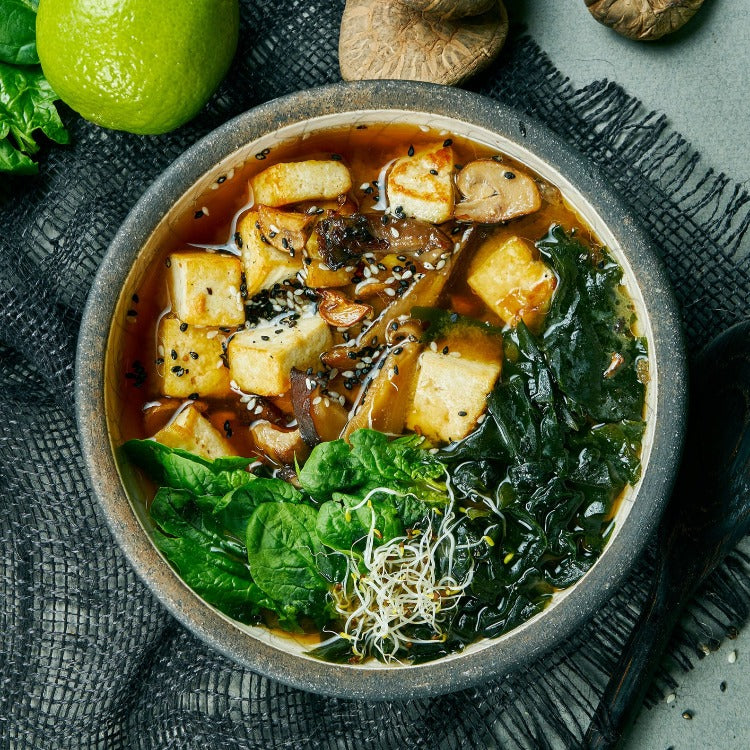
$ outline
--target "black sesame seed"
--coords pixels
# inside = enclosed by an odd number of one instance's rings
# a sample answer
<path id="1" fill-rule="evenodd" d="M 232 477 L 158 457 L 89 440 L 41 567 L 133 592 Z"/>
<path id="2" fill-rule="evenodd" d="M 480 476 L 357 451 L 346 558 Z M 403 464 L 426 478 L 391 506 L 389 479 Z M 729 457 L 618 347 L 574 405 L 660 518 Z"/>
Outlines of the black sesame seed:
<path id="1" fill-rule="evenodd" d="M 408 156 L 413 156 L 415 152 L 414 147 L 415 146 L 411 145 L 410 146 L 407 153 L 408 153 Z"/>
<path id="2" fill-rule="evenodd" d="M 396 259 L 402 262 L 406 262 L 407 258 L 406 256 L 402 255 L 398 255 Z"/>
<path id="3" fill-rule="evenodd" d="M 449 348 L 450 347 L 446 346 L 442 349 L 442 353 L 445 355 L 447 355 L 449 352 Z"/>
<path id="4" fill-rule="evenodd" d="M 179 365 L 178 365 L 171 367 L 171 371 L 179 377 L 183 375 L 185 371 L 183 367 Z"/>
<path id="5" fill-rule="evenodd" d="M 388 224 L 388 220 L 389 222 L 388 216 L 384 215 L 381 218 L 381 224 L 384 226 Z"/>
<path id="6" fill-rule="evenodd" d="M 508 171 L 504 172 L 504 177 L 509 180 L 515 179 L 516 176 L 515 173 Z"/>
<path id="7" fill-rule="evenodd" d="M 211 287 L 207 287 L 207 293 L 208 295 L 212 295 L 213 293 L 213 291 Z"/>
<path id="8" fill-rule="evenodd" d="M 199 358 L 199 354 L 198 353 L 194 351 L 190 351 L 189 354 L 190 357 L 194 360 L 195 360 Z"/>
<path id="9" fill-rule="evenodd" d="M 447 147 L 451 145 L 452 145 L 453 142 L 451 138 L 447 138 L 443 143 L 443 147 Z"/>
<path id="10" fill-rule="evenodd" d="M 163 365 L 164 363 L 164 359 L 163 357 L 159 357 L 155 360 L 155 364 L 158 365 Z"/>
<path id="11" fill-rule="evenodd" d="M 227 327 L 222 327 L 219 327 L 219 331 L 220 331 L 223 333 L 230 333 L 231 331 L 231 329 Z"/>
<path id="12" fill-rule="evenodd" d="M 454 167 L 456 171 L 460 171 L 463 169 L 464 165 L 462 164 L 455 164 Z"/>
<path id="13" fill-rule="evenodd" d="M 399 326 L 399 323 L 396 321 L 392 321 L 390 324 L 390 329 L 394 331 L 398 330 Z"/>
<path id="14" fill-rule="evenodd" d="M 133 294 L 131 299 L 132 299 L 133 302 L 137 304 L 139 302 L 139 298 L 138 294 Z"/>
<path id="15" fill-rule="evenodd" d="M 397 356 L 399 355 L 403 352 L 403 348 L 401 347 L 397 347 L 393 350 L 393 354 Z"/>
<path id="16" fill-rule="evenodd" d="M 171 349 L 170 355 L 172 360 L 176 360 L 178 356 L 176 351 L 173 349 L 172 351 Z"/>
<path id="17" fill-rule="evenodd" d="M 396 266 L 393 266 L 392 270 L 397 273 L 401 273 L 403 271 L 403 267 L 399 265 L 394 265 Z"/>
<path id="18" fill-rule="evenodd" d="M 491 157 L 492 159 L 493 160 L 497 162 L 502 162 L 503 161 L 503 157 L 500 155 L 496 154 Z"/>
<path id="19" fill-rule="evenodd" d="M 435 169 L 431 169 L 429 170 L 430 174 L 435 176 L 438 175 L 438 171 Z"/>
<path id="20" fill-rule="evenodd" d="M 342 157 L 341 155 L 336 153 L 332 153 L 330 158 L 336 161 L 342 161 Z"/>
<path id="21" fill-rule="evenodd" d="M 449 317 L 450 322 L 453 323 L 457 322 L 459 318 L 458 314 L 456 313 L 452 313 Z"/>
<path id="22" fill-rule="evenodd" d="M 285 237 L 283 237 L 281 241 L 282 246 L 284 249 L 288 249 L 289 245 L 288 239 Z"/>
<path id="23" fill-rule="evenodd" d="M 185 332 L 188 328 L 188 324 L 183 322 L 183 323 L 180 324 L 179 328 L 181 332 Z"/>
<path id="24" fill-rule="evenodd" d="M 373 190 L 373 188 L 372 187 L 368 185 L 364 190 L 363 192 L 367 195 L 368 195 L 372 194 Z"/>
<path id="25" fill-rule="evenodd" d="M 394 375 L 398 375 L 399 374 L 399 370 L 398 365 L 394 365 L 393 370 Z"/>
<path id="26" fill-rule="evenodd" d="M 304 262 L 306 265 L 310 265 L 312 262 L 312 258 L 308 257 L 306 257 L 304 258 Z"/>
<path id="27" fill-rule="evenodd" d="M 361 130 L 367 129 L 368 126 L 364 124 L 361 124 L 356 126 L 356 129 Z"/>
<path id="28" fill-rule="evenodd" d="M 270 340 L 270 336 L 264 335 L 262 335 L 261 338 L 264 341 L 268 341 Z"/>
<path id="29" fill-rule="evenodd" d="M 292 247 L 289 248 L 289 253 L 290 257 L 295 257 L 295 249 Z"/>
<path id="30" fill-rule="evenodd" d="M 217 183 L 219 184 L 223 184 L 226 180 L 227 178 L 224 174 L 217 179 Z"/>
<path id="31" fill-rule="evenodd" d="M 165 265 L 167 268 L 171 267 L 171 259 L 169 258 L 168 257 L 165 261 Z"/>
<path id="32" fill-rule="evenodd" d="M 199 399 L 199 394 L 196 392 L 192 393 L 188 396 L 188 399 L 192 400 L 196 400 Z"/>
<path id="33" fill-rule="evenodd" d="M 131 309 L 127 311 L 127 316 L 130 317 L 136 317 L 138 313 L 137 312 L 136 310 L 132 309 Z"/>
<path id="34" fill-rule="evenodd" d="M 460 416 L 463 417 L 467 416 L 467 412 L 463 410 L 462 410 L 458 412 L 459 417 Z"/>
<path id="35" fill-rule="evenodd" d="M 241 235 L 239 231 L 236 231 L 234 235 L 234 241 L 236 245 L 240 248 L 244 247 L 243 246 L 243 243 Z"/>
<path id="36" fill-rule="evenodd" d="M 720 690 L 721 692 L 725 692 L 727 689 L 727 683 L 724 681 L 723 680 L 720 684 Z"/>
<path id="37" fill-rule="evenodd" d="M 203 210 L 198 209 L 194 214 L 194 218 L 197 219 L 203 218 L 204 214 Z"/>

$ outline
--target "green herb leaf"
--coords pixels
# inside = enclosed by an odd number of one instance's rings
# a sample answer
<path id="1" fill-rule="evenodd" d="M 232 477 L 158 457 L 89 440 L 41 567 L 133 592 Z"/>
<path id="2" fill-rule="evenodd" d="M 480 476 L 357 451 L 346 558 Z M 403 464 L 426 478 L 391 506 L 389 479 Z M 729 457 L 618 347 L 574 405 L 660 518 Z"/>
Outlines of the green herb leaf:
<path id="1" fill-rule="evenodd" d="M 330 614 L 327 598 L 329 586 L 342 574 L 333 557 L 326 552 L 316 534 L 317 510 L 303 504 L 263 503 L 255 510 L 247 527 L 247 551 L 250 568 L 254 580 L 273 602 L 273 608 L 287 623 L 302 615 L 310 617 L 321 625 L 326 622 Z"/>
<path id="2" fill-rule="evenodd" d="M 39 147 L 35 140 L 35 131 L 40 130 L 49 138 L 58 143 L 68 143 L 69 135 L 62 123 L 54 103 L 58 98 L 38 67 L 22 68 L 0 63 L 0 135 L 2 146 L 0 150 L 0 170 L 26 174 L 36 172 L 37 167 L 27 156 L 37 152 Z"/>
<path id="3" fill-rule="evenodd" d="M 187 490 L 197 495 L 224 495 L 256 479 L 246 468 L 255 460 L 240 457 L 222 458 L 212 461 L 183 450 L 170 448 L 154 440 L 130 440 L 123 445 L 123 449 L 130 459 L 143 469 L 158 484 L 172 488 Z"/>
<path id="4" fill-rule="evenodd" d="M 36 47 L 36 14 L 35 7 L 26 0 L 0 0 L 0 62 L 21 65 L 34 65 L 39 63 Z"/>
<path id="5" fill-rule="evenodd" d="M 197 594 L 229 616 L 246 623 L 256 621 L 261 608 L 271 608 L 273 604 L 253 581 L 243 546 L 226 537 L 218 523 L 200 511 L 189 491 L 163 488 L 157 492 L 150 509 L 152 519 L 156 525 L 153 534 L 155 544 L 177 570 L 182 578 Z"/>

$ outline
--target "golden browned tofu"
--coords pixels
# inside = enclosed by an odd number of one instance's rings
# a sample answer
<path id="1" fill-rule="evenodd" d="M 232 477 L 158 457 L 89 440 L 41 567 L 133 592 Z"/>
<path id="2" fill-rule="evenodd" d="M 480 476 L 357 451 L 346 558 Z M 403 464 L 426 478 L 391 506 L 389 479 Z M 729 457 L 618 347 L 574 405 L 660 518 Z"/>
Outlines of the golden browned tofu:
<path id="1" fill-rule="evenodd" d="M 209 459 L 232 456 L 234 452 L 230 444 L 218 430 L 194 406 L 189 406 L 183 410 L 169 423 L 153 436 L 156 441 L 168 447 L 185 450 Z"/>
<path id="2" fill-rule="evenodd" d="M 445 222 L 452 217 L 454 205 L 454 193 L 453 180 L 454 158 L 451 147 L 434 146 L 416 152 L 411 156 L 406 156 L 397 160 L 389 171 L 387 179 L 387 196 L 390 207 L 394 210 L 401 208 L 405 215 L 435 223 Z"/>
<path id="3" fill-rule="evenodd" d="M 282 323 L 240 331 L 231 339 L 227 351 L 231 376 L 243 391 L 264 396 L 273 396 L 285 393 L 290 389 L 290 371 L 295 367 L 301 370 L 320 365 L 319 355 L 332 346 L 332 336 L 328 325 L 318 316 L 298 319 L 294 328 Z"/>
<path id="4" fill-rule="evenodd" d="M 276 283 L 295 276 L 302 268 L 302 253 L 296 253 L 292 257 L 288 251 L 278 250 L 269 243 L 264 241 L 258 225 L 259 221 L 258 212 L 252 210 L 239 221 L 238 228 L 242 241 L 242 264 L 244 271 L 248 297 L 252 297 L 260 291 L 271 287 Z"/>
<path id="5" fill-rule="evenodd" d="M 501 370 L 500 360 L 472 359 L 445 354 L 440 351 L 426 350 L 419 356 L 417 380 L 411 407 L 406 416 L 406 427 L 435 441 L 448 442 L 462 439 L 473 430 L 487 406 L 487 397 L 492 390 Z"/>
<path id="6" fill-rule="evenodd" d="M 319 200 L 332 199 L 349 191 L 352 186 L 351 176 L 347 167 L 337 160 L 307 160 L 296 162 L 285 162 L 273 165 L 252 178 L 251 185 L 254 193 L 255 203 L 276 207 L 308 200 Z"/>
<path id="7" fill-rule="evenodd" d="M 162 321 L 159 332 L 159 344 L 163 349 L 163 370 L 164 376 L 161 391 L 164 395 L 184 398 L 196 393 L 200 396 L 219 398 L 227 396 L 230 392 L 229 383 L 229 370 L 222 364 L 222 334 L 215 328 L 207 328 L 188 325 L 176 318 L 167 318 Z"/>
<path id="8" fill-rule="evenodd" d="M 245 316 L 243 303 L 240 292 L 242 267 L 238 257 L 200 251 L 172 253 L 168 260 L 169 267 L 168 278 L 169 291 L 173 312 L 183 321 L 191 325 L 210 326 L 232 326 L 244 323 Z"/>
<path id="9" fill-rule="evenodd" d="M 542 261 L 535 258 L 533 245 L 521 238 L 515 236 L 508 239 L 489 238 L 479 250 L 470 269 L 467 281 L 472 290 L 506 323 L 515 324 L 519 318 L 531 326 L 545 313 L 556 285 L 556 278 L 552 270 Z"/>

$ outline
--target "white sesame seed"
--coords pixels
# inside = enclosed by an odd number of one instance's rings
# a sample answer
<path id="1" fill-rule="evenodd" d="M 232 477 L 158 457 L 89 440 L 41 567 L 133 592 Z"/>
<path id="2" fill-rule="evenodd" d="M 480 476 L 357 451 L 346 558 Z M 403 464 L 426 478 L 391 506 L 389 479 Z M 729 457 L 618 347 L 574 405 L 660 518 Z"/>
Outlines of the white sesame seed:
<path id="1" fill-rule="evenodd" d="M 201 209 L 202 213 L 206 216 L 209 216 L 209 209 L 205 206 L 204 205 Z"/>
<path id="2" fill-rule="evenodd" d="M 329 398 L 325 398 L 324 401 L 325 408 L 326 407 L 330 407 L 330 402 Z"/>
<path id="3" fill-rule="evenodd" d="M 730 664 L 736 663 L 737 659 L 737 651 L 733 649 L 728 655 L 727 659 Z"/>
<path id="4" fill-rule="evenodd" d="M 376 276 L 378 275 L 380 270 L 375 263 L 368 266 L 370 270 L 373 275 Z"/>
<path id="5" fill-rule="evenodd" d="M 430 344 L 430 348 L 433 352 L 437 352 L 438 348 L 436 342 L 434 341 L 433 340 Z"/>
<path id="6" fill-rule="evenodd" d="M 316 405 L 320 403 L 322 399 L 321 396 L 317 396 L 313 399 L 312 404 L 315 405 Z"/>
<path id="7" fill-rule="evenodd" d="M 243 403 L 248 403 L 252 397 L 253 396 L 251 396 L 247 394 L 243 394 L 240 398 L 240 402 Z"/>
<path id="8" fill-rule="evenodd" d="M 307 390 L 311 390 L 313 389 L 313 385 L 311 380 L 308 376 L 305 381 L 306 388 Z"/>
<path id="9" fill-rule="evenodd" d="M 255 409 L 253 413 L 256 415 L 258 415 L 263 412 L 263 407 L 262 405 L 258 405 Z"/>
<path id="10" fill-rule="evenodd" d="M 391 297 L 395 297 L 396 293 L 394 289 L 390 288 L 386 288 L 384 291 L 386 295 Z"/>
<path id="11" fill-rule="evenodd" d="M 223 366 L 223 364 L 224 364 L 222 359 L 219 359 L 216 364 L 215 366 L 216 368 L 217 369 Z"/>
<path id="12" fill-rule="evenodd" d="M 337 368 L 334 368 L 330 370 L 329 375 L 329 379 L 333 379 L 337 376 L 339 372 Z"/>
<path id="13" fill-rule="evenodd" d="M 401 279 L 405 280 L 410 279 L 413 275 L 412 270 L 408 270 L 401 274 Z"/>
<path id="14" fill-rule="evenodd" d="M 338 400 L 341 406 L 343 406 L 345 403 L 345 397 L 342 395 L 341 394 L 338 398 Z"/>
<path id="15" fill-rule="evenodd" d="M 206 333 L 206 337 L 207 339 L 211 339 L 215 338 L 218 334 L 218 330 L 211 330 Z"/>
<path id="16" fill-rule="evenodd" d="M 423 264 L 425 269 L 430 270 L 434 270 L 434 265 L 428 262 L 426 262 Z"/>
<path id="17" fill-rule="evenodd" d="M 387 285 L 400 278 L 395 272 L 394 274 L 385 279 L 384 283 Z"/>
<path id="18" fill-rule="evenodd" d="M 670 693 L 670 694 L 666 696 L 666 704 L 670 704 L 676 700 L 676 696 L 675 693 Z"/>
<path id="19" fill-rule="evenodd" d="M 363 272 L 363 276 L 366 278 L 370 278 L 372 275 L 372 271 L 371 271 L 369 266 L 368 266 L 364 268 Z"/>
<path id="20" fill-rule="evenodd" d="M 398 238 L 400 237 L 400 233 L 395 227 L 391 227 L 391 234 L 394 238 Z"/>
<path id="21" fill-rule="evenodd" d="M 281 233 L 280 229 L 275 225 L 273 224 L 269 224 L 269 227 L 270 231 L 278 235 L 279 234 Z"/>
<path id="22" fill-rule="evenodd" d="M 456 351 L 451 351 L 448 355 L 456 358 L 460 358 L 462 356 L 460 352 Z"/>
<path id="23" fill-rule="evenodd" d="M 296 289 L 294 292 L 294 296 L 297 297 L 298 297 L 304 294 L 304 290 L 300 288 L 301 289 Z"/>
<path id="24" fill-rule="evenodd" d="M 439 260 L 435 267 L 436 270 L 440 270 L 445 267 L 447 261 L 443 260 Z"/>
<path id="25" fill-rule="evenodd" d="M 360 185 L 360 190 L 362 191 L 366 190 L 369 186 L 369 182 L 365 182 Z"/>
<path id="26" fill-rule="evenodd" d="M 346 266 L 344 270 L 348 273 L 355 271 L 356 267 L 357 266 Z"/>
<path id="27" fill-rule="evenodd" d="M 354 371 L 350 370 L 349 370 L 342 372 L 343 377 L 348 378 L 350 378 L 354 376 Z"/>
<path id="28" fill-rule="evenodd" d="M 159 356 L 163 357 L 165 352 L 164 347 L 164 346 L 160 344 L 157 349 L 158 356 Z"/>
<path id="29" fill-rule="evenodd" d="M 479 416 L 477 420 L 477 423 L 480 424 L 485 421 L 486 417 L 486 414 L 483 414 Z"/>

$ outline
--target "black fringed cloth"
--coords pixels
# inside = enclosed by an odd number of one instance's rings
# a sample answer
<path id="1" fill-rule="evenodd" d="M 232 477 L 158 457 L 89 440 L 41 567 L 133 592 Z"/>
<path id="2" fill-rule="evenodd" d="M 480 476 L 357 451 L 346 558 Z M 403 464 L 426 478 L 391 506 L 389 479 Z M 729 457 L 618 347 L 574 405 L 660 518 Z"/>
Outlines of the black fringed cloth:
<path id="1" fill-rule="evenodd" d="M 119 224 L 150 182 L 196 139 L 244 110 L 280 94 L 339 80 L 336 46 L 343 3 L 339 0 L 243 1 L 240 48 L 229 76 L 198 119 L 170 135 L 146 138 L 100 129 L 66 112 L 73 146 L 48 149 L 38 178 L 0 178 L 0 610 L 0 746 L 4 748 L 138 749 L 325 748 L 576 748 L 620 648 L 635 620 L 653 569 L 649 559 L 641 561 L 624 586 L 576 637 L 516 675 L 502 675 L 482 687 L 430 700 L 373 704 L 318 697 L 278 684 L 237 666 L 189 634 L 166 613 L 129 567 L 116 545 L 87 487 L 73 417 L 72 388 L 74 349 L 81 312 L 96 269 Z M 698 157 L 678 134 L 670 132 L 663 117 L 647 114 L 615 84 L 601 82 L 575 92 L 533 43 L 512 33 L 499 61 L 470 87 L 539 119 L 588 156 L 606 174 L 650 234 L 667 267 L 681 303 L 691 353 L 744 314 L 750 295 L 750 259 L 741 241 L 750 221 L 749 195 L 727 177 L 701 171 Z M 713 577 L 673 641 L 672 654 L 683 666 L 747 619 L 750 600 L 750 558 L 738 550 Z"/>

